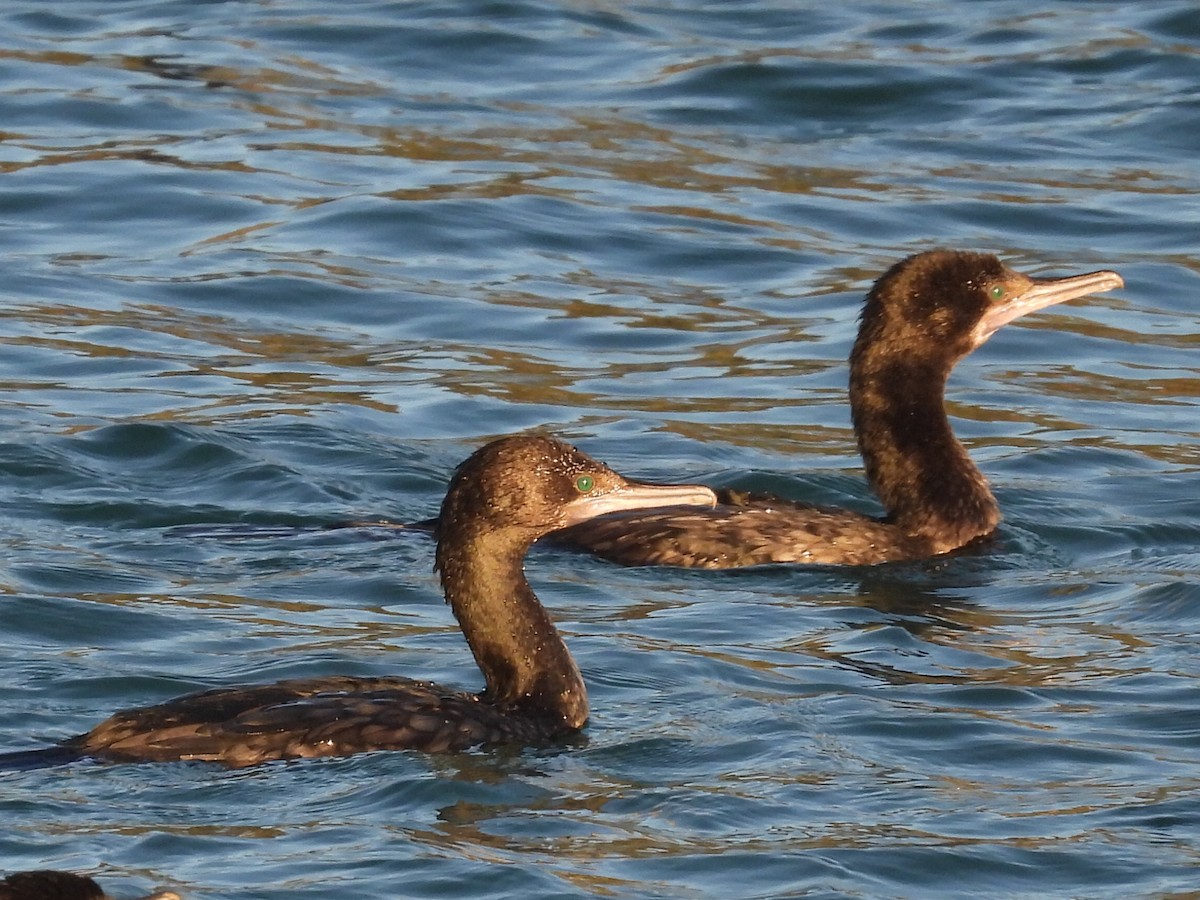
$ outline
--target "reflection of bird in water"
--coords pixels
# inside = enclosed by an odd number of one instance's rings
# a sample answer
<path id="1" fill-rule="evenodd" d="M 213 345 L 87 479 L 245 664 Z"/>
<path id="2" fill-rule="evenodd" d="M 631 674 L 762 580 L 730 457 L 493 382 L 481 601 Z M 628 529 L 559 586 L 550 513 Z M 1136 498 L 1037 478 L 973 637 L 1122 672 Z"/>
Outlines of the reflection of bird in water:
<path id="1" fill-rule="evenodd" d="M 15 873 L 0 881 L 0 900 L 111 900 L 110 895 L 106 894 L 92 878 L 67 872 L 40 870 Z M 143 897 L 138 900 L 180 900 L 179 894 L 169 891 L 160 891 Z"/>
<path id="2" fill-rule="evenodd" d="M 814 507 L 771 496 L 720 491 L 720 502 L 714 509 L 638 512 L 609 516 L 570 527 L 551 538 L 622 563 L 722 568 L 771 563 L 845 564 L 858 565 L 927 558 L 959 548 L 993 531 L 1001 519 L 999 509 L 986 481 L 952 431 L 944 406 L 944 384 L 956 363 L 987 340 L 998 328 L 1022 315 L 1069 299 L 1123 287 L 1121 276 L 1107 270 L 1065 278 L 1032 278 L 1007 268 L 993 255 L 936 249 L 907 258 L 889 269 L 869 291 L 850 361 L 850 400 L 854 427 L 868 478 L 886 509 L 882 520 L 841 509 Z"/>
<path id="3" fill-rule="evenodd" d="M 706 487 L 635 484 L 563 442 L 543 437 L 500 438 L 475 452 L 455 473 L 441 508 L 437 534 L 436 564 L 444 591 L 487 682 L 484 692 L 471 694 L 405 678 L 332 676 L 212 690 L 181 697 L 155 706 L 119 712 L 89 732 L 46 750 L 7 755 L 27 762 L 41 752 L 50 760 L 84 756 L 123 761 L 211 760 L 238 767 L 275 759 L 337 755 L 384 749 L 456 750 L 484 742 L 543 743 L 581 729 L 588 717 L 588 702 L 581 674 L 547 613 L 524 578 L 523 561 L 528 548 L 545 533 L 607 512 L 679 504 L 713 505 L 716 496 Z"/>

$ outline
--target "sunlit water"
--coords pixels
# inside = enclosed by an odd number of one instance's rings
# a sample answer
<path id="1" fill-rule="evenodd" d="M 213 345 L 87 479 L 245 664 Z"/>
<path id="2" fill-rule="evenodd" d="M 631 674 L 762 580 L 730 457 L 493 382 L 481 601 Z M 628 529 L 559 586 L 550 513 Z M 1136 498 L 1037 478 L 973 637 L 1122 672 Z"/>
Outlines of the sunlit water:
<path id="1" fill-rule="evenodd" d="M 1195 352 L 1200 345 L 1200 22 L 1193 3 L 729 3 L 221 3 L 61 0 L 0 7 L 0 497 L 5 523 L 0 561 L 0 750 L 33 748 L 85 730 L 112 711 L 208 686 L 326 673 L 402 673 L 474 688 L 481 680 L 441 598 L 426 537 L 304 529 L 350 516 L 424 517 L 435 510 L 452 467 L 487 437 L 544 427 L 637 477 L 732 484 L 874 511 L 847 420 L 845 360 L 864 288 L 893 260 L 931 244 L 987 249 L 1034 273 L 1119 269 L 1127 289 L 1058 308 L 1006 329 L 955 372 L 948 396 L 956 427 L 992 481 L 1007 518 L 994 546 L 952 560 L 865 570 L 771 568 L 727 573 L 621 568 L 563 552 L 535 551 L 529 577 L 560 623 L 588 681 L 594 716 L 583 736 L 558 748 L 431 757 L 398 752 L 228 771 L 211 765 L 79 765 L 0 774 L 0 869 L 66 868 L 95 874 L 118 893 L 168 885 L 190 898 L 603 897 L 1195 896 L 1200 887 L 1200 453 Z M 179 531 L 193 525 L 262 526 L 254 540 Z"/>

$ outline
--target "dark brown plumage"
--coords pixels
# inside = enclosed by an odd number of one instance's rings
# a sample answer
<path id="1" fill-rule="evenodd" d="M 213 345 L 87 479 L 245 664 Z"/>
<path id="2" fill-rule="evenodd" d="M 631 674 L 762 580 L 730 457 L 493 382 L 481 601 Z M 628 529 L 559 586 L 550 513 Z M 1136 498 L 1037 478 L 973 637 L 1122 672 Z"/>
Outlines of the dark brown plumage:
<path id="1" fill-rule="evenodd" d="M 707 568 L 723 568 L 772 563 L 840 564 L 859 565 L 926 558 L 951 551 L 992 532 L 1000 521 L 1000 511 L 984 477 L 954 435 L 944 409 L 944 387 L 953 366 L 1005 324 L 1026 313 L 1070 299 L 1124 286 L 1120 276 L 1108 270 L 1059 279 L 1032 278 L 1007 268 L 993 255 L 953 250 L 934 250 L 912 256 L 891 267 L 869 291 L 850 360 L 850 399 L 853 423 L 868 479 L 885 506 L 886 517 L 874 518 L 841 509 L 818 508 L 771 496 L 719 492 L 720 504 L 712 510 L 667 511 L 609 516 L 570 527 L 551 538 L 625 564 L 663 564 Z"/>
<path id="2" fill-rule="evenodd" d="M 0 900 L 111 900 L 110 895 L 106 894 L 92 878 L 67 872 L 46 870 L 13 873 L 0 881 Z M 180 900 L 179 895 L 168 890 L 144 896 L 139 900 Z"/>
<path id="3" fill-rule="evenodd" d="M 476 451 L 456 472 L 442 505 L 437 532 L 436 564 L 444 591 L 486 681 L 485 689 L 476 695 L 399 677 L 331 677 L 293 680 L 258 686 L 221 688 L 182 697 L 156 706 L 120 712 L 87 733 L 49 750 L 118 761 L 210 760 L 237 767 L 275 759 L 351 754 L 371 750 L 414 749 L 433 752 L 457 750 L 481 743 L 551 741 L 582 728 L 589 716 L 584 680 L 551 620 L 525 579 L 522 562 L 530 544 L 551 530 L 612 511 L 683 504 L 714 505 L 716 496 L 707 487 L 634 484 L 572 447 L 547 437 L 523 436 L 497 440 Z"/>

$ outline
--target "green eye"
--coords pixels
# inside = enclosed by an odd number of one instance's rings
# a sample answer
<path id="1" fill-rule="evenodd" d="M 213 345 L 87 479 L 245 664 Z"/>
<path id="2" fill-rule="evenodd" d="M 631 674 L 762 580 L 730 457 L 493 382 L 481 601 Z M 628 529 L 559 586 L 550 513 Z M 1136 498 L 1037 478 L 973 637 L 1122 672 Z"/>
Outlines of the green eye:
<path id="1" fill-rule="evenodd" d="M 575 482 L 575 486 L 580 493 L 589 493 L 594 487 L 594 480 L 591 476 L 585 475 L 580 475 Z"/>
<path id="2" fill-rule="evenodd" d="M 989 291 L 989 296 L 993 301 L 997 301 L 1003 299 L 1007 292 L 1005 286 L 997 284 L 991 287 Z"/>

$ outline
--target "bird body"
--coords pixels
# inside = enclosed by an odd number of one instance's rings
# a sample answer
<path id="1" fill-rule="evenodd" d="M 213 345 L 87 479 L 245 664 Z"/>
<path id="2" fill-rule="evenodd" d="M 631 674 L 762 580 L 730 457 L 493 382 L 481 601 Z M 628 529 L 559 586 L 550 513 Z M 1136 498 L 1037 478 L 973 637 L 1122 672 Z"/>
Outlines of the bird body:
<path id="1" fill-rule="evenodd" d="M 225 687 L 185 695 L 161 705 L 117 713 L 86 734 L 67 743 L 82 753 L 116 761 L 208 760 L 242 767 L 273 758 L 308 758 L 352 754 L 375 750 L 412 749 L 427 752 L 458 751 L 477 744 L 508 742 L 532 744 L 555 737 L 558 730 L 552 720 L 510 715 L 510 710 L 482 701 L 478 695 L 401 677 L 331 676 L 281 681 L 273 684 Z"/>

